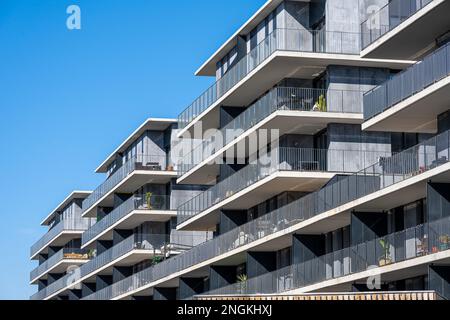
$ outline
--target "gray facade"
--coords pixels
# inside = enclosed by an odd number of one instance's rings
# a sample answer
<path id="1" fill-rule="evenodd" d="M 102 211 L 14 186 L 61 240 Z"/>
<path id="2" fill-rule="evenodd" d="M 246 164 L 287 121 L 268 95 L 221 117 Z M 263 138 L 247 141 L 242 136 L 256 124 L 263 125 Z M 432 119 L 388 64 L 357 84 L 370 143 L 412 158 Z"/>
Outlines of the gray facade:
<path id="1" fill-rule="evenodd" d="M 450 162 L 450 136 L 448 111 L 438 115 L 438 134 L 363 130 L 362 124 L 370 102 L 364 94 L 384 85 L 400 71 L 388 64 L 375 66 L 358 61 L 364 21 L 387 4 L 386 0 L 317 0 L 313 1 L 283 1 L 267 15 L 257 17 L 249 32 L 239 35 L 234 49 L 215 55 L 217 84 L 193 105 L 196 110 L 188 117 L 190 121 L 229 91 L 231 96 L 258 88 L 253 82 L 270 70 L 271 64 L 241 85 L 237 94 L 230 89 L 269 54 L 264 48 L 276 41 L 278 51 L 327 55 L 325 59 L 290 57 L 290 69 L 271 83 L 267 91 L 249 92 L 248 105 L 219 104 L 208 116 L 216 121 L 219 131 L 230 127 L 241 129 L 243 134 L 250 130 L 279 129 L 282 133 L 277 141 L 243 140 L 251 147 L 258 143 L 260 148 L 239 158 L 235 155 L 225 160 L 236 160 L 211 169 L 198 157 L 199 168 L 183 170 L 185 155 L 207 145 L 208 136 L 194 141 L 178 136 L 180 130 L 174 122 L 160 130 L 144 130 L 122 151 L 117 153 L 108 168 L 105 182 L 94 192 L 97 197 L 88 203 L 92 210 L 81 206 L 82 199 L 76 199 L 55 215 L 50 224 L 57 224 L 74 216 L 95 221 L 67 243 L 49 243 L 44 250 L 33 248 L 42 270 L 34 272 L 32 279 L 39 289 L 32 299 L 101 299 L 160 300 L 189 299 L 204 296 L 279 294 L 316 285 L 318 291 L 383 292 L 432 291 L 449 300 L 450 267 L 428 264 L 423 268 L 398 267 L 398 263 L 407 261 L 414 267 L 420 257 L 450 254 L 450 201 L 449 184 L 443 168 Z M 79 287 L 72 289 L 64 286 L 72 274 L 65 270 L 53 271 L 51 263 L 68 246 L 87 251 L 85 260 L 79 267 Z M 371 269 L 384 268 L 391 274 L 387 281 L 383 277 L 379 288 L 369 288 L 366 281 Z M 225 153 L 218 153 L 222 143 L 207 155 L 225 159 Z M 204 175 L 212 176 L 213 185 L 203 185 Z M 134 167 L 126 167 L 130 159 L 138 158 Z M 351 275 L 356 279 L 350 282 L 344 277 Z M 114 174 L 126 168 L 122 176 Z M 302 70 L 313 69 L 310 75 Z"/>

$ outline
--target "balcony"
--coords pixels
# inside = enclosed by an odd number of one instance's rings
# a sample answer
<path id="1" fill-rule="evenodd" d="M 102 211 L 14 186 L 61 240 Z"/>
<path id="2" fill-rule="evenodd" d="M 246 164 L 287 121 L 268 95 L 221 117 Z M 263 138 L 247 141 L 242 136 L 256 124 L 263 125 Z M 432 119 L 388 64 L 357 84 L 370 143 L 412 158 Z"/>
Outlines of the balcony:
<path id="1" fill-rule="evenodd" d="M 176 217 L 176 211 L 171 211 L 170 204 L 170 196 L 148 195 L 135 195 L 131 197 L 94 225 L 82 234 L 82 247 L 84 248 L 90 245 L 97 240 L 112 240 L 112 229 L 132 229 L 147 221 L 168 221 L 172 217 Z"/>
<path id="2" fill-rule="evenodd" d="M 92 277 L 101 272 L 112 272 L 112 266 L 132 266 L 142 261 L 156 257 L 162 259 L 173 254 L 178 254 L 199 244 L 206 240 L 206 236 L 187 234 L 180 231 L 170 235 L 148 234 L 134 234 L 121 242 L 90 260 L 79 268 L 77 272 L 69 273 L 51 284 L 31 297 L 32 300 L 41 300 L 48 299 Z"/>
<path id="3" fill-rule="evenodd" d="M 382 158 L 373 165 L 359 172 L 299 199 L 283 207 L 249 222 L 168 260 L 144 270 L 86 297 L 90 300 L 103 300 L 118 299 L 141 292 L 159 283 L 184 275 L 213 263 L 217 263 L 226 257 L 231 257 L 244 250 L 248 250 L 257 245 L 264 250 L 262 244 L 268 245 L 267 250 L 274 250 L 274 240 L 281 249 L 289 246 L 289 238 L 301 228 L 303 232 L 320 233 L 332 231 L 338 228 L 347 226 L 350 222 L 350 217 L 344 213 L 357 208 L 375 210 L 370 203 L 374 199 L 373 195 L 392 186 L 396 186 L 407 181 L 448 164 L 450 160 L 450 130 L 444 133 L 403 152 L 390 157 Z M 406 197 L 401 198 L 393 192 L 389 192 L 395 200 L 380 198 L 384 208 L 397 206 L 418 199 L 415 189 L 405 191 L 411 198 Z M 320 216 L 332 211 L 334 215 L 328 215 L 319 221 Z M 371 195 L 372 199 L 361 200 Z M 331 219 L 332 225 L 327 224 Z"/>
<path id="4" fill-rule="evenodd" d="M 392 79 L 368 92 L 364 96 L 364 114 L 365 122 L 362 126 L 363 130 L 401 132 L 414 132 L 433 133 L 437 132 L 437 121 L 438 115 L 448 110 L 450 106 L 448 102 L 450 98 L 450 43 L 433 52 L 422 61 L 396 75 Z"/>
<path id="5" fill-rule="evenodd" d="M 298 88 L 285 87 L 277 87 L 270 91 L 224 127 L 213 138 L 204 141 L 188 154 L 182 158 L 179 166 L 180 182 L 189 183 L 208 184 L 207 176 L 218 176 L 218 167 L 210 164 L 239 142 L 243 140 L 258 129 L 278 129 L 280 136 L 286 133 L 314 134 L 323 129 L 330 123 L 353 123 L 358 124 L 362 123 L 362 91 L 330 89 Z"/>
<path id="6" fill-rule="evenodd" d="M 91 227 L 94 223 L 93 219 L 74 218 L 72 219 L 66 219 L 61 221 L 53 227 L 39 240 L 31 247 L 30 251 L 30 255 L 31 259 L 35 259 L 38 254 L 42 252 L 47 252 L 46 249 L 49 246 L 64 246 L 66 243 L 74 238 L 80 237 L 83 232 Z"/>
<path id="7" fill-rule="evenodd" d="M 33 284 L 39 279 L 43 277 L 48 273 L 65 273 L 68 267 L 74 265 L 80 265 L 88 261 L 91 257 L 89 250 L 84 250 L 76 248 L 63 248 L 33 270 L 30 274 L 30 283 Z"/>
<path id="8" fill-rule="evenodd" d="M 106 206 L 113 206 L 112 193 L 116 192 L 123 193 L 132 193 L 140 187 L 150 182 L 155 183 L 166 183 L 176 176 L 175 165 L 168 156 L 154 155 L 137 155 L 130 159 L 108 177 L 108 179 L 102 184 L 88 197 L 82 203 L 83 210 L 82 215 L 86 217 L 96 215 L 95 207 L 99 205 Z"/>
<path id="9" fill-rule="evenodd" d="M 406 261 L 450 250 L 450 246 L 447 240 L 450 229 L 450 218 L 446 218 L 421 225 L 355 245 L 302 263 L 296 264 L 238 283 L 204 293 L 202 296 L 215 296 L 265 294 L 274 294 L 299 291 L 308 292 L 307 286 L 328 282 L 328 286 L 324 283 L 321 289 L 332 286 L 330 280 L 338 280 L 348 276 L 371 270 L 373 275 L 375 268 L 385 268 Z M 391 281 L 401 279 L 400 273 L 408 271 L 400 269 L 394 274 L 383 274 L 383 281 Z M 414 274 L 428 274 L 427 265 L 425 264 L 418 270 L 414 270 Z M 343 285 L 345 281 L 334 281 L 334 285 Z M 367 275 L 362 275 L 361 279 L 367 279 Z M 349 286 L 353 281 L 348 283 Z"/>
<path id="10" fill-rule="evenodd" d="M 289 77 L 308 79 L 313 79 L 330 65 L 345 65 L 402 69 L 412 63 L 408 61 L 363 59 L 359 57 L 360 49 L 360 34 L 356 33 L 287 29 L 276 29 L 263 40 L 251 51 L 232 67 L 228 70 L 226 74 L 218 80 L 179 115 L 178 120 L 180 129 L 179 136 L 181 136 L 201 118 L 205 129 L 218 127 L 217 115 L 210 115 L 206 116 L 209 112 L 220 104 L 230 106 L 243 106 L 248 105 L 283 79 Z"/>
<path id="11" fill-rule="evenodd" d="M 178 230 L 201 230 L 197 228 L 212 228 L 217 224 L 219 217 L 218 209 L 247 209 L 261 202 L 286 190 L 308 192 L 317 190 L 329 181 L 337 173 L 354 173 L 376 162 L 380 156 L 386 156 L 390 153 L 381 152 L 353 150 L 311 149 L 289 148 L 280 147 L 271 153 L 267 164 L 262 163 L 259 159 L 257 164 L 250 164 L 239 171 L 178 207 Z"/>
<path id="12" fill-rule="evenodd" d="M 362 46 L 361 57 L 370 58 L 412 59 L 420 52 L 421 52 L 450 29 L 450 22 L 447 14 L 450 10 L 450 3 L 445 0 L 391 0 L 378 11 L 369 16 L 368 19 L 361 24 Z"/>

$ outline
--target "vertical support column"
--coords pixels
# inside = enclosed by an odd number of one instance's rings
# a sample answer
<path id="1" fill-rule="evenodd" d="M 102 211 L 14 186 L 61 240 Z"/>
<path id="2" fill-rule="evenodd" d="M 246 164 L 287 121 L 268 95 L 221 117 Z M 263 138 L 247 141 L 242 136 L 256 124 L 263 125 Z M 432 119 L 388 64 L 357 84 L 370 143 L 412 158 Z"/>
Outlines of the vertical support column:
<path id="1" fill-rule="evenodd" d="M 83 298 L 84 297 L 86 297 L 96 292 L 96 283 L 84 283 L 83 281 L 81 288 Z"/>
<path id="2" fill-rule="evenodd" d="M 274 271 L 276 268 L 276 252 L 247 252 L 247 277 L 250 278 L 256 277 L 263 274 Z"/>
<path id="3" fill-rule="evenodd" d="M 128 277 L 132 275 L 133 273 L 133 267 L 129 267 L 123 266 L 124 267 L 114 266 L 113 269 L 113 276 L 112 274 L 113 279 L 113 283 L 115 283 Z"/>
<path id="4" fill-rule="evenodd" d="M 311 261 L 316 258 L 325 254 L 325 235 L 293 235 L 292 244 L 292 261 L 296 271 L 294 274 L 294 286 L 299 287 L 311 283 L 314 279 L 310 279 L 316 275 L 323 276 L 317 273 L 325 272 L 322 268 L 316 269 L 312 264 L 308 264 L 308 261 Z M 327 272 L 329 271 L 327 267 Z"/>
<path id="5" fill-rule="evenodd" d="M 111 212 L 113 211 L 113 208 L 111 207 L 97 207 L 97 211 L 96 213 L 97 217 L 97 221 L 99 221 L 104 218 Z"/>
<path id="6" fill-rule="evenodd" d="M 183 300 L 202 293 L 205 291 L 205 278 L 180 278 L 179 281 L 179 300 Z"/>
<path id="7" fill-rule="evenodd" d="M 244 210 L 221 210 L 219 220 L 219 234 L 223 234 L 229 231 L 234 229 L 239 226 L 246 223 L 247 221 L 247 212 Z"/>
<path id="8" fill-rule="evenodd" d="M 97 256 L 101 254 L 109 249 L 113 246 L 113 241 L 107 241 L 100 240 L 96 241 Z"/>
<path id="9" fill-rule="evenodd" d="M 113 246 L 117 245 L 118 244 L 129 237 L 133 234 L 133 230 L 114 230 L 113 233 Z"/>
<path id="10" fill-rule="evenodd" d="M 82 290 L 69 290 L 68 295 L 68 300 L 79 300 L 83 297 L 82 292 Z"/>
<path id="11" fill-rule="evenodd" d="M 430 265 L 428 269 L 428 286 L 429 286 L 428 290 L 433 291 L 437 293 L 446 300 L 450 300 L 450 265 Z"/>
<path id="12" fill-rule="evenodd" d="M 154 300 L 160 300 L 158 301 L 165 300 L 177 300 L 177 288 L 154 288 L 153 299 Z"/>
<path id="13" fill-rule="evenodd" d="M 96 291 L 98 291 L 109 286 L 113 284 L 113 277 L 108 275 L 97 275 L 96 278 Z"/>
<path id="14" fill-rule="evenodd" d="M 223 287 L 227 286 L 236 282 L 237 278 L 237 268 L 233 266 L 210 266 L 209 286 L 209 290 L 214 290 Z"/>

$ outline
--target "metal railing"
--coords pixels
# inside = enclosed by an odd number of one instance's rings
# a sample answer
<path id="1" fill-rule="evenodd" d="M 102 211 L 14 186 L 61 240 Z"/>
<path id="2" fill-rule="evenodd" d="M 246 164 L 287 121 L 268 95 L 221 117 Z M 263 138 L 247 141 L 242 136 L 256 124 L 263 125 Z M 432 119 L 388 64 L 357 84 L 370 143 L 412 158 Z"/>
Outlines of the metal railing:
<path id="1" fill-rule="evenodd" d="M 246 76 L 260 65 L 276 51 L 314 52 L 321 53 L 350 54 L 360 54 L 360 33 L 341 32 L 289 29 L 276 29 L 263 40 L 251 51 L 225 73 L 223 77 L 218 80 L 181 113 L 178 118 L 178 122 L 180 129 L 184 128 L 193 120 L 225 94 Z"/>
<path id="2" fill-rule="evenodd" d="M 61 290 L 66 289 L 86 278 L 118 259 L 135 250 L 146 250 L 150 254 L 161 257 L 167 257 L 173 254 L 177 254 L 198 245 L 207 240 L 206 234 L 194 234 L 187 232 L 181 232 L 175 231 L 170 234 L 134 234 L 102 253 L 96 256 L 83 265 L 73 273 L 68 273 L 31 297 L 31 300 L 42 300 L 56 293 Z"/>
<path id="3" fill-rule="evenodd" d="M 82 244 L 83 246 L 92 241 L 102 233 L 112 226 L 117 222 L 135 210 L 170 210 L 170 196 L 149 195 L 151 196 L 143 195 L 134 195 L 116 208 L 102 219 L 95 224 L 85 232 L 82 234 Z"/>
<path id="4" fill-rule="evenodd" d="M 30 272 L 30 282 L 41 277 L 46 273 L 52 268 L 65 259 L 72 260 L 86 260 L 86 261 L 90 259 L 89 252 L 88 250 L 84 250 L 77 248 L 64 248 L 54 254 L 41 264 Z"/>
<path id="5" fill-rule="evenodd" d="M 372 14 L 363 22 L 361 24 L 362 49 L 364 49 L 390 31 L 405 21 L 417 12 L 433 1 L 434 0 L 391 0 L 378 11 Z"/>
<path id="6" fill-rule="evenodd" d="M 95 223 L 93 219 L 87 218 L 70 218 L 62 220 L 54 226 L 30 248 L 30 256 L 33 257 L 41 250 L 52 240 L 64 231 L 84 231 L 88 229 Z"/>
<path id="7" fill-rule="evenodd" d="M 318 191 L 301 198 L 283 207 L 249 222 L 185 252 L 135 274 L 101 290 L 85 298 L 95 300 L 109 300 L 137 290 L 154 282 L 211 259 L 303 222 L 329 210 L 335 209 L 340 206 L 440 166 L 449 162 L 450 156 L 450 130 L 416 146 L 390 157 L 382 158 L 375 164 L 357 173 L 325 187 Z"/>
<path id="8" fill-rule="evenodd" d="M 381 113 L 402 101 L 420 92 L 435 83 L 450 75 L 450 43 L 436 50 L 421 61 L 398 74 L 383 84 L 367 92 L 364 96 L 364 117 L 366 121 L 376 115 Z"/>
<path id="9" fill-rule="evenodd" d="M 84 213 L 92 208 L 92 206 L 108 193 L 126 178 L 130 174 L 135 171 L 141 170 L 144 171 L 173 171 L 174 165 L 168 162 L 170 158 L 165 155 L 136 155 L 130 159 L 108 177 L 108 179 L 104 182 L 83 201 L 82 206 L 82 212 Z"/>
<path id="10" fill-rule="evenodd" d="M 376 162 L 380 156 L 387 156 L 391 153 L 376 151 L 346 150 L 320 149 L 308 149 L 279 147 L 278 149 L 272 151 L 266 160 L 258 159 L 256 164 L 250 164 L 227 178 L 194 197 L 180 206 L 177 211 L 178 224 L 181 224 L 229 197 L 278 171 L 297 171 L 320 172 L 354 173 Z"/>
<path id="11" fill-rule="evenodd" d="M 283 87 L 278 87 L 273 89 L 261 98 L 242 113 L 221 129 L 210 139 L 204 141 L 181 159 L 179 167 L 179 175 L 183 175 L 200 163 L 234 140 L 272 114 L 277 111 L 300 111 L 362 113 L 363 99 L 363 91 L 349 90 L 325 89 L 305 88 Z"/>
<path id="12" fill-rule="evenodd" d="M 450 218 L 445 218 L 440 220 L 424 224 L 398 232 L 393 233 L 321 256 L 308 261 L 296 264 L 237 283 L 207 292 L 201 295 L 226 295 L 269 294 L 282 293 L 325 281 L 342 277 L 353 274 L 435 253 L 450 250 Z"/>

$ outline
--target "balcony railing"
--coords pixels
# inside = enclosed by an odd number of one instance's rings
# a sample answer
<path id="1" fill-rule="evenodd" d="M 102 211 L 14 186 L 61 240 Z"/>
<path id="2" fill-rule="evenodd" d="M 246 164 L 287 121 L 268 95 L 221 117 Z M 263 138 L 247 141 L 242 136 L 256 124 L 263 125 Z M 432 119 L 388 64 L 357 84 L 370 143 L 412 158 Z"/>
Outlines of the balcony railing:
<path id="1" fill-rule="evenodd" d="M 93 219 L 83 218 L 68 218 L 70 219 L 65 219 L 61 221 L 52 228 L 39 240 L 31 247 L 30 252 L 30 256 L 33 257 L 41 250 L 52 240 L 64 231 L 73 231 L 75 232 L 80 231 L 84 231 L 88 229 L 95 223 Z"/>
<path id="2" fill-rule="evenodd" d="M 275 294 L 298 289 L 306 286 L 385 266 L 443 251 L 450 250 L 449 236 L 450 230 L 450 218 L 445 218 L 440 220 L 424 224 L 365 242 L 324 255 L 302 263 L 292 265 L 245 281 L 220 288 L 201 294 L 214 296 L 223 295 Z"/>
<path id="3" fill-rule="evenodd" d="M 190 219 L 227 198 L 263 179 L 278 171 L 297 171 L 320 172 L 353 173 L 358 171 L 377 161 L 380 156 L 391 155 L 387 152 L 375 151 L 347 150 L 317 149 L 311 149 L 289 148 L 280 147 L 268 157 L 269 163 L 263 165 L 259 159 L 257 164 L 250 164 L 217 184 L 178 207 L 177 213 L 178 221 L 178 225 Z"/>
<path id="4" fill-rule="evenodd" d="M 90 242 L 106 230 L 111 227 L 120 220 L 135 210 L 170 210 L 170 196 L 148 195 L 134 195 L 119 206 L 95 224 L 85 232 L 82 234 L 82 244 L 83 246 Z"/>
<path id="5" fill-rule="evenodd" d="M 391 0 L 378 11 L 369 16 L 361 25 L 362 49 L 364 49 L 390 31 L 399 25 L 433 1 L 434 0 Z"/>
<path id="6" fill-rule="evenodd" d="M 89 251 L 76 248 L 63 248 L 33 270 L 30 274 L 30 282 L 42 276 L 52 268 L 65 259 L 70 260 L 75 260 L 86 261 L 90 259 Z"/>
<path id="7" fill-rule="evenodd" d="M 91 207 L 120 183 L 129 175 L 135 171 L 174 171 L 174 166 L 165 155 L 138 155 L 131 158 L 118 169 L 103 183 L 82 202 L 83 213 L 91 209 Z"/>
<path id="8" fill-rule="evenodd" d="M 218 131 L 218 136 L 211 140 L 215 141 L 206 140 L 199 145 L 182 159 L 179 168 L 180 175 L 184 174 L 216 152 L 226 145 L 230 143 L 244 132 L 252 128 L 272 114 L 277 111 L 310 111 L 319 112 L 362 113 L 363 91 L 328 89 L 300 88 L 288 87 L 278 87 L 273 89 L 228 124 Z"/>
<path id="9" fill-rule="evenodd" d="M 204 111 L 224 95 L 246 76 L 260 65 L 276 51 L 312 52 L 323 53 L 346 54 L 359 54 L 360 50 L 360 33 L 335 32 L 291 29 L 276 29 L 263 40 L 226 73 L 222 78 L 218 80 L 179 115 L 178 122 L 180 128 L 184 128 Z"/>
<path id="10" fill-rule="evenodd" d="M 402 101 L 420 92 L 435 83 L 450 75 L 450 43 L 435 51 L 420 62 L 414 65 L 402 72 L 396 75 L 385 83 L 371 90 L 364 95 L 364 118 L 367 120 L 381 113 Z"/>
<path id="11" fill-rule="evenodd" d="M 42 300 L 78 282 L 89 275 L 131 252 L 134 250 L 144 250 L 155 256 L 162 257 L 166 257 L 172 254 L 178 254 L 183 251 L 187 250 L 207 240 L 206 234 L 194 234 L 187 232 L 174 232 L 170 235 L 166 234 L 134 234 L 121 242 L 90 260 L 81 266 L 76 272 L 67 274 L 51 284 L 31 297 L 32 300 Z"/>
<path id="12" fill-rule="evenodd" d="M 375 164 L 359 172 L 321 189 L 272 212 L 260 217 L 176 256 L 128 277 L 89 296 L 85 299 L 98 300 L 110 300 L 151 285 L 154 282 L 236 249 L 305 221 L 329 210 L 335 209 L 340 206 L 403 181 L 440 166 L 449 162 L 450 156 L 450 130 L 416 146 L 390 157 L 382 158 Z"/>

